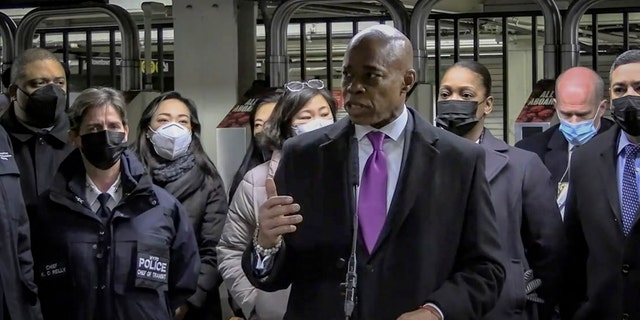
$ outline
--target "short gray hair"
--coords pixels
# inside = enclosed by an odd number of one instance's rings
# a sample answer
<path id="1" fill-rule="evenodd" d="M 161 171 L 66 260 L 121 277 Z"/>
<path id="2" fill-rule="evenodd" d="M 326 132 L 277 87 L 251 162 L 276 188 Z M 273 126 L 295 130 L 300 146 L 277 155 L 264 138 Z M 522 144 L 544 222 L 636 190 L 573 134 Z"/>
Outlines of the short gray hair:
<path id="1" fill-rule="evenodd" d="M 84 117 L 89 109 L 94 107 L 113 106 L 120 116 L 124 125 L 127 125 L 126 104 L 124 96 L 120 91 L 106 87 L 87 88 L 75 99 L 68 112 L 70 121 L 70 131 L 75 132 L 79 132 L 80 126 Z"/>
<path id="2" fill-rule="evenodd" d="M 19 81 L 24 77 L 24 70 L 27 65 L 35 61 L 48 60 L 52 60 L 60 63 L 56 56 L 50 51 L 46 49 L 40 48 L 31 48 L 24 51 L 21 55 L 16 58 L 12 64 L 11 69 L 11 75 L 10 79 L 11 84 L 15 84 Z"/>
<path id="3" fill-rule="evenodd" d="M 619 55 L 614 61 L 611 67 L 609 75 L 609 81 L 611 81 L 611 77 L 614 70 L 620 66 L 633 63 L 640 63 L 640 50 L 629 50 Z"/>

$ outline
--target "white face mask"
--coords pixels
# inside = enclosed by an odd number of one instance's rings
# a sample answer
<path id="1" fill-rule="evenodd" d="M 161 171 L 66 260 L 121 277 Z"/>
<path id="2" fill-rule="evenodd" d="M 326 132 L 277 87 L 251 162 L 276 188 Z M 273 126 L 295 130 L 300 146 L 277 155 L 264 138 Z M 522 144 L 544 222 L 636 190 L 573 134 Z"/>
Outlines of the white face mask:
<path id="1" fill-rule="evenodd" d="M 304 124 L 291 126 L 297 136 L 298 135 L 305 133 L 310 132 L 323 127 L 328 126 L 334 123 L 334 121 L 329 119 L 317 118 L 314 119 Z"/>
<path id="2" fill-rule="evenodd" d="M 168 160 L 173 160 L 186 153 L 192 140 L 192 135 L 190 130 L 179 123 L 171 122 L 161 126 L 155 131 L 151 128 L 149 128 L 153 134 L 150 138 L 151 141 L 157 154 L 161 157 Z"/>

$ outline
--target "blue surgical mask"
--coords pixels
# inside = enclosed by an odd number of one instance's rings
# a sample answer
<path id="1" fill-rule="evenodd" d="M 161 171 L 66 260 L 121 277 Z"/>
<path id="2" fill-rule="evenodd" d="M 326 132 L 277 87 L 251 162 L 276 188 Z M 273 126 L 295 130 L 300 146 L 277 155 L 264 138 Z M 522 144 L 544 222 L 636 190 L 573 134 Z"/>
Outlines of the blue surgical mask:
<path id="1" fill-rule="evenodd" d="M 559 119 L 561 123 L 559 128 L 562 133 L 567 141 L 573 145 L 579 146 L 587 142 L 597 134 L 597 129 L 594 124 L 595 117 L 597 116 L 597 111 L 593 119 L 583 121 L 575 123 L 571 123 L 563 119 Z"/>

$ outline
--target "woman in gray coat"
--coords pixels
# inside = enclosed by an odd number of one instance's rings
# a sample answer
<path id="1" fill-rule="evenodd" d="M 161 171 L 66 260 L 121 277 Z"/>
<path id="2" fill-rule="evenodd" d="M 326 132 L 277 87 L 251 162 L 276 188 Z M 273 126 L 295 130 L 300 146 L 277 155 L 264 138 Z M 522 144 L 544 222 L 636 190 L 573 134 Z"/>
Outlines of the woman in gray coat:
<path id="1" fill-rule="evenodd" d="M 463 61 L 455 64 L 447 70 L 441 82 L 438 97 L 436 122 L 438 126 L 477 143 L 484 147 L 486 156 L 485 175 L 490 184 L 492 200 L 504 255 L 502 261 L 506 270 L 506 280 L 498 304 L 484 319 L 499 320 L 544 320 L 551 319 L 558 296 L 562 258 L 565 249 L 563 227 L 560 214 L 555 201 L 555 190 L 550 174 L 536 154 L 507 145 L 504 141 L 495 138 L 483 124 L 493 108 L 494 99 L 491 95 L 491 77 L 486 67 L 474 61 Z"/>

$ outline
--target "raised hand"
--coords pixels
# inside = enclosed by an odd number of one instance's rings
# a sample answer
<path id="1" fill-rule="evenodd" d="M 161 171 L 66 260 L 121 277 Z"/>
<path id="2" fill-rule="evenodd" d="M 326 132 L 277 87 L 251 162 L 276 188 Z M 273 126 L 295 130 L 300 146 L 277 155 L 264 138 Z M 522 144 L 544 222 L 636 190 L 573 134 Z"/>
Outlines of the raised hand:
<path id="1" fill-rule="evenodd" d="M 296 231 L 296 225 L 303 220 L 302 215 L 296 214 L 300 209 L 300 205 L 294 202 L 294 198 L 287 196 L 278 196 L 274 180 L 269 177 L 266 182 L 267 201 L 260 206 L 258 219 L 259 223 L 258 238 L 258 244 L 264 248 L 273 248 L 278 242 L 280 237 L 284 234 L 291 233 Z"/>

